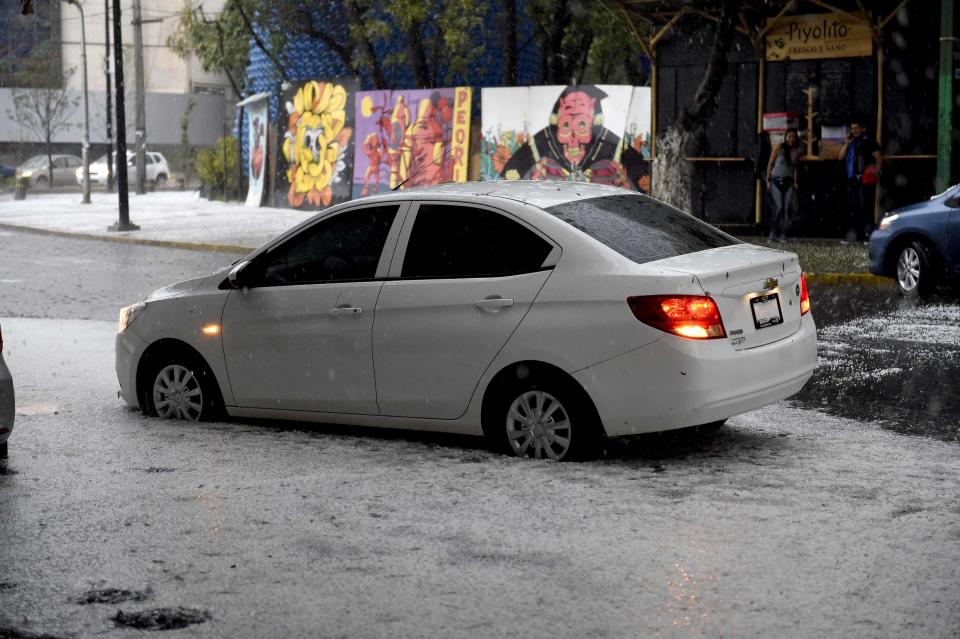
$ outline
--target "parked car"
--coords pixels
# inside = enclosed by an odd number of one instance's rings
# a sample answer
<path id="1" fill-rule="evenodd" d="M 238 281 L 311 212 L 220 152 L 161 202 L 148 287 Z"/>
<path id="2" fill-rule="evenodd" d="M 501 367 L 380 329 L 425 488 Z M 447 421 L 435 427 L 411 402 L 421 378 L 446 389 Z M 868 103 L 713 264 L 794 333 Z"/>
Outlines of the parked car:
<path id="1" fill-rule="evenodd" d="M 221 272 L 159 289 L 140 303 L 122 309 L 116 341 L 116 370 L 125 402 L 155 416 L 194 420 L 220 415 L 289 419 L 486 435 L 494 446 L 508 453 L 555 459 L 590 457 L 601 438 L 715 423 L 797 393 L 815 370 L 816 335 L 805 281 L 795 254 L 744 243 L 691 216 L 651 198 L 623 189 L 586 184 L 518 181 L 452 184 L 399 191 L 340 204 L 297 226 Z"/>
<path id="2" fill-rule="evenodd" d="M 0 178 L 5 178 L 14 177 L 16 173 L 16 168 L 0 163 Z"/>
<path id="3" fill-rule="evenodd" d="M 48 157 L 44 155 L 38 155 L 32 157 L 17 168 L 16 173 L 18 177 L 28 178 L 35 187 L 46 188 L 50 187 L 50 178 Z M 83 166 L 81 158 L 74 155 L 60 154 L 53 154 L 52 158 L 53 166 L 53 186 L 71 185 L 77 167 Z"/>
<path id="4" fill-rule="evenodd" d="M 960 185 L 955 185 L 942 193 L 931 198 L 927 201 L 907 206 L 888 213 L 881 221 L 878 229 L 871 235 L 869 243 L 870 271 L 875 274 L 895 278 L 899 291 L 906 297 L 922 296 L 931 293 L 938 283 L 960 275 Z"/>
<path id="5" fill-rule="evenodd" d="M 170 172 L 167 161 L 161 153 L 148 151 L 145 156 L 146 181 L 155 183 L 159 186 L 164 186 L 169 178 Z M 106 153 L 90 165 L 90 171 L 91 185 L 106 185 L 108 180 L 107 157 Z M 134 153 L 127 152 L 127 178 L 128 184 L 134 184 L 136 180 L 136 162 Z M 77 184 L 83 186 L 83 171 L 82 166 L 74 172 Z M 114 165 L 114 176 L 116 174 Z"/>
<path id="6" fill-rule="evenodd" d="M 3 341 L 2 326 L 0 326 L 0 458 L 6 458 L 8 454 L 8 440 L 13 429 L 15 412 L 15 397 L 12 376 L 3 358 Z"/>

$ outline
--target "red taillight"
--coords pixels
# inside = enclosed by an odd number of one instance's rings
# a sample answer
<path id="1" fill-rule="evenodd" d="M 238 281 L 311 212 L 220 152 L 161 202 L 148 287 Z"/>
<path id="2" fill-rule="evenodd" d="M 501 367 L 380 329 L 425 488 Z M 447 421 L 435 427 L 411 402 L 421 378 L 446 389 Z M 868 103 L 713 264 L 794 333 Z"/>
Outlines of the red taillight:
<path id="1" fill-rule="evenodd" d="M 653 296 L 635 296 L 628 298 L 627 302 L 632 312 L 638 320 L 655 328 L 689 339 L 712 339 L 726 337 L 725 330 L 716 304 L 712 298 L 703 296 L 683 295 L 655 295 Z"/>
<path id="2" fill-rule="evenodd" d="M 800 285 L 800 306 L 801 316 L 802 316 L 810 311 L 811 307 L 806 280 L 804 275 L 801 272 Z"/>

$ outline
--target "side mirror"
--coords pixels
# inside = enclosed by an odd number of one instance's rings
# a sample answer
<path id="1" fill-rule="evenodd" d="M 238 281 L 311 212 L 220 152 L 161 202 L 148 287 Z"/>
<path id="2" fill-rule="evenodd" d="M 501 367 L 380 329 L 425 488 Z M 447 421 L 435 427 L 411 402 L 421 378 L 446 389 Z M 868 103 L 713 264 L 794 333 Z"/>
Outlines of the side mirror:
<path id="1" fill-rule="evenodd" d="M 945 206 L 952 208 L 960 208 L 960 195 L 955 195 L 945 200 Z"/>
<path id="2" fill-rule="evenodd" d="M 250 285 L 254 269 L 251 266 L 251 262 L 245 260 L 240 262 L 230 270 L 228 280 L 232 288 L 240 289 Z"/>

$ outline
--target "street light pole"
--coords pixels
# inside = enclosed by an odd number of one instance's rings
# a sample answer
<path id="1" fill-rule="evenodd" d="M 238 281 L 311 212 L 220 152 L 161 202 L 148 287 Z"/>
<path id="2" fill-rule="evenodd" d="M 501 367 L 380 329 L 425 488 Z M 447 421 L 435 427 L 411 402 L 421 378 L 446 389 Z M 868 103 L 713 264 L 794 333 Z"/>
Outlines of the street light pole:
<path id="1" fill-rule="evenodd" d="M 105 96 L 106 102 L 107 174 L 107 188 L 109 193 L 114 191 L 113 141 L 112 114 L 111 109 L 112 105 L 111 88 L 111 75 L 109 66 L 110 62 L 110 11 L 109 0 L 104 0 L 105 40 L 106 49 L 104 59 L 104 67 L 106 86 Z"/>
<path id="2" fill-rule="evenodd" d="M 85 29 L 85 20 L 83 8 L 78 0 L 65 0 L 70 4 L 76 7 L 80 11 L 81 41 L 82 79 L 84 119 L 84 133 L 82 143 L 83 181 L 83 193 L 82 204 L 91 204 L 90 194 L 91 188 L 89 166 L 89 148 L 90 144 L 89 125 L 88 89 L 87 72 Z"/>
<path id="3" fill-rule="evenodd" d="M 140 227 L 130 222 L 127 177 L 126 146 L 126 130 L 124 96 L 124 83 L 120 0 L 113 0 L 112 7 L 114 38 L 114 51 L 115 97 L 117 128 L 116 140 L 118 208 L 118 222 L 108 227 L 108 231 L 138 231 Z"/>

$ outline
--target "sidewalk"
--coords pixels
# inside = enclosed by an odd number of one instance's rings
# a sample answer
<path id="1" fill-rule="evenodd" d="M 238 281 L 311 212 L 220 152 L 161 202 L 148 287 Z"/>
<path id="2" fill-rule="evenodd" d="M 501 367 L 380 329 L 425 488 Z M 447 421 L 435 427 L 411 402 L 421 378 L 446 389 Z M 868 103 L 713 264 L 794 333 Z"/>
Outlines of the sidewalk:
<path id="1" fill-rule="evenodd" d="M 11 194 L 0 196 L 0 226 L 4 227 L 54 233 L 58 235 L 206 250 L 245 252 L 254 249 L 316 213 L 276 208 L 248 208 L 238 203 L 226 203 L 202 199 L 195 191 L 165 191 L 130 196 L 130 220 L 142 230 L 129 232 L 109 232 L 107 228 L 118 221 L 118 199 L 115 193 L 93 192 L 90 204 L 81 204 L 81 193 L 30 193 L 25 200 L 15 201 Z"/>
<path id="2" fill-rule="evenodd" d="M 236 252 L 241 253 L 251 251 L 315 213 L 269 207 L 248 208 L 239 203 L 227 203 L 205 200 L 193 191 L 165 191 L 130 196 L 130 220 L 142 230 L 131 232 L 108 232 L 107 227 L 118 221 L 117 195 L 100 191 L 92 194 L 92 204 L 82 205 L 80 193 L 30 193 L 25 200 L 15 201 L 12 194 L 0 194 L 0 228 L 57 234 L 62 236 L 156 245 L 199 250 Z M 870 275 L 867 271 L 867 248 L 861 245 L 841 246 L 838 240 L 801 239 L 774 246 L 797 253 L 810 281 L 832 282 L 891 283 L 888 279 Z M 741 237 L 745 241 L 765 246 L 763 237 Z"/>

